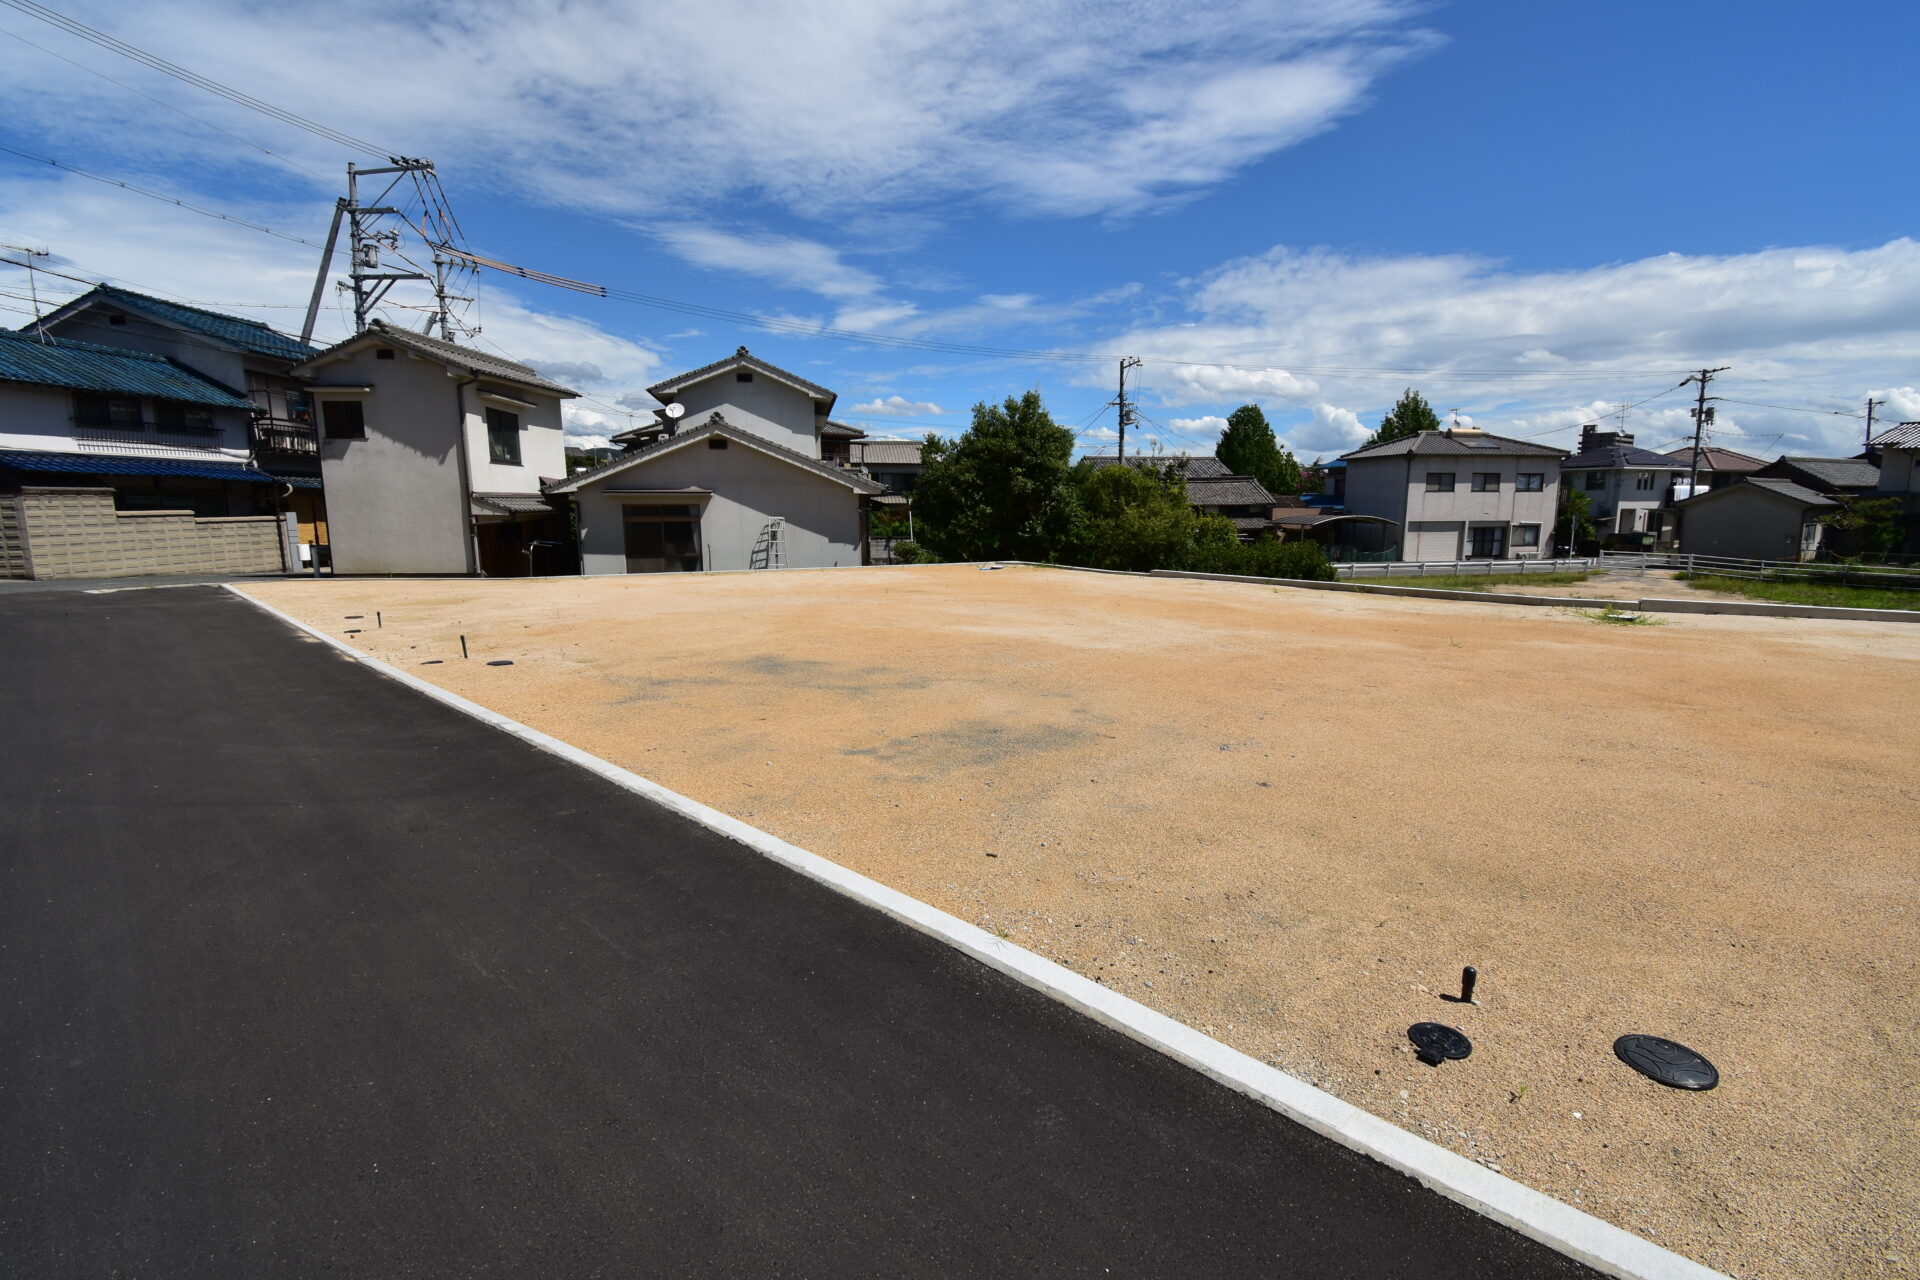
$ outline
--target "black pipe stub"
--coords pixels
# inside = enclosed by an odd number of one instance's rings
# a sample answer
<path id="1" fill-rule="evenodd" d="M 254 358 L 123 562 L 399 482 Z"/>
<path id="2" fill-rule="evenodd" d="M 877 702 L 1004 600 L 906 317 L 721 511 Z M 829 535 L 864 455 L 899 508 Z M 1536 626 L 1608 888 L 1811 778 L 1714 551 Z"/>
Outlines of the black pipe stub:
<path id="1" fill-rule="evenodd" d="M 492 666 L 507 666 L 514 665 L 514 660 L 489 660 L 485 665 Z"/>
<path id="2" fill-rule="evenodd" d="M 1659 1037 L 1641 1034 L 1629 1034 L 1616 1040 L 1613 1047 L 1616 1055 L 1622 1062 L 1659 1083 L 1678 1089 L 1701 1091 L 1713 1089 L 1720 1082 L 1717 1068 L 1701 1054 L 1679 1043 Z"/>
<path id="3" fill-rule="evenodd" d="M 1430 1022 L 1412 1024 L 1406 1035 L 1422 1061 L 1438 1067 L 1444 1060 L 1461 1060 L 1469 1057 L 1472 1051 L 1471 1041 L 1462 1031 L 1448 1025 Z"/>

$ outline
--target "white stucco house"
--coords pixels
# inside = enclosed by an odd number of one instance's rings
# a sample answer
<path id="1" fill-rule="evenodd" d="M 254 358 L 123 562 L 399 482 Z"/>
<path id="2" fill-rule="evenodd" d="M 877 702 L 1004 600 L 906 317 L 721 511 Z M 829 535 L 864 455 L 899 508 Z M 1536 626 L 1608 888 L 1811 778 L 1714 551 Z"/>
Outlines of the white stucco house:
<path id="1" fill-rule="evenodd" d="M 1632 433 L 1600 431 L 1595 424 L 1583 425 L 1579 451 L 1561 462 L 1562 482 L 1587 495 L 1595 527 L 1603 543 L 1663 549 L 1673 544 L 1677 527 L 1672 510 L 1675 483 L 1684 483 L 1690 469 L 1689 460 L 1636 447 Z"/>
<path id="2" fill-rule="evenodd" d="M 1472 427 L 1427 431 L 1343 454 L 1345 464 L 1344 500 L 1346 513 L 1371 516 L 1403 528 L 1399 559 L 1407 561 L 1453 561 L 1463 559 L 1531 559 L 1551 556 L 1562 449 L 1491 434 Z"/>
<path id="3" fill-rule="evenodd" d="M 334 572 L 342 574 L 525 576 L 573 571 L 571 543 L 562 513 L 542 495 L 542 485 L 566 476 L 561 403 L 576 393 L 511 360 L 375 321 L 366 330 L 294 368 L 318 406 L 321 468 L 327 499 Z"/>
<path id="4" fill-rule="evenodd" d="M 582 573 L 592 574 L 847 566 L 866 563 L 866 506 L 886 488 L 849 467 L 823 458 L 823 438 L 831 438 L 830 412 L 836 394 L 739 349 L 733 356 L 654 385 L 648 391 L 665 406 L 654 422 L 619 437 L 629 453 L 545 487 L 549 496 L 574 502 Z"/>

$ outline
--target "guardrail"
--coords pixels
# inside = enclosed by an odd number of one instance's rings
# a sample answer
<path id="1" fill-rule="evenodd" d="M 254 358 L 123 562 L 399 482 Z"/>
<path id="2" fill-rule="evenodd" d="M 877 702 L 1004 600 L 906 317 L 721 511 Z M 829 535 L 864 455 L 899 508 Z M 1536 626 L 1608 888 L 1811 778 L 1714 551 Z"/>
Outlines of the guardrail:
<path id="1" fill-rule="evenodd" d="M 1369 578 L 1412 578 L 1451 576 L 1500 576 L 1593 571 L 1601 567 L 1601 561 L 1591 558 L 1497 560 L 1479 559 L 1444 562 L 1413 561 L 1340 563 L 1334 566 L 1338 579 Z"/>
<path id="2" fill-rule="evenodd" d="M 1681 552 L 1662 553 L 1602 552 L 1601 563 L 1608 571 L 1645 571 L 1650 568 L 1682 571 L 1690 576 L 1717 576 L 1764 580 L 1816 582 L 1920 591 L 1920 570 L 1892 566 L 1833 562 L 1795 562 L 1713 556 Z"/>

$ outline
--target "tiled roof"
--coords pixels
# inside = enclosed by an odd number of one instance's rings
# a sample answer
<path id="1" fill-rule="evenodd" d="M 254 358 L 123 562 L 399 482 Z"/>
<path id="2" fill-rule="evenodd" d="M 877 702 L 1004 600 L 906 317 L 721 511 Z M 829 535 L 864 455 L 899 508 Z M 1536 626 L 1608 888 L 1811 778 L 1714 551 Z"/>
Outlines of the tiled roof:
<path id="1" fill-rule="evenodd" d="M 751 355 L 745 346 L 740 346 L 733 355 L 658 383 L 648 388 L 648 393 L 660 399 L 663 393 L 671 394 L 690 384 L 738 366 L 745 366 L 788 382 L 814 397 L 832 403 L 837 397 L 836 393 Z"/>
<path id="2" fill-rule="evenodd" d="M 1810 506 L 1831 506 L 1838 505 L 1824 495 L 1788 480 L 1766 477 L 1747 477 L 1743 482 Z M 1710 490 L 1709 493 L 1736 490 L 1738 485 L 1722 490 Z"/>
<path id="3" fill-rule="evenodd" d="M 238 462 L 65 453 L 0 450 L 0 468 L 49 473 L 163 476 L 231 480 L 252 483 L 283 484 L 280 478 Z"/>
<path id="4" fill-rule="evenodd" d="M 1562 471 L 1622 469 L 1669 469 L 1690 470 L 1690 463 L 1674 456 L 1623 445 L 1603 445 L 1561 460 Z"/>
<path id="5" fill-rule="evenodd" d="M 1796 477 L 1812 481 L 1813 486 L 1829 489 L 1873 489 L 1879 484 L 1879 468 L 1871 461 L 1859 458 L 1825 458 L 1784 456 L 1769 465 L 1767 469 L 1776 473 L 1787 473 L 1782 478 Z"/>
<path id="6" fill-rule="evenodd" d="M 251 401 L 162 356 L 70 340 L 39 337 L 19 332 L 0 331 L 0 381 L 147 397 L 205 406 L 252 409 Z"/>
<path id="7" fill-rule="evenodd" d="M 1217 458 L 1203 455 L 1146 455 L 1136 454 L 1125 459 L 1130 466 L 1180 467 L 1188 480 L 1231 476 L 1232 470 Z M 1081 461 L 1095 469 L 1116 465 L 1118 459 L 1111 455 L 1089 454 Z"/>
<path id="8" fill-rule="evenodd" d="M 1455 435 L 1446 430 L 1433 430 L 1341 454 L 1342 459 L 1373 459 L 1408 455 L 1505 456 L 1565 457 L 1567 450 L 1487 433 L 1463 433 Z"/>
<path id="9" fill-rule="evenodd" d="M 486 377 L 540 389 L 562 397 L 575 397 L 578 393 L 562 385 L 543 378 L 531 367 L 505 358 L 400 328 L 376 319 L 362 332 L 317 354 L 297 370 L 309 373 L 322 361 L 355 346 L 375 342 L 405 347 L 478 377 Z"/>
<path id="10" fill-rule="evenodd" d="M 55 315 L 81 310 L 96 299 L 113 303 L 173 325 L 254 353 L 298 362 L 311 357 L 318 349 L 300 340 L 280 333 L 261 322 L 174 302 L 114 286 L 102 284 L 63 305 Z"/>
<path id="11" fill-rule="evenodd" d="M 1274 522 L 1262 517 L 1254 517 L 1236 516 L 1234 517 L 1220 517 L 1227 519 L 1239 532 L 1258 532 L 1272 527 Z"/>
<path id="12" fill-rule="evenodd" d="M 839 438 L 851 440 L 863 439 L 866 435 L 866 431 L 845 423 L 834 421 L 829 421 L 821 428 L 821 436 L 829 438 Z"/>
<path id="13" fill-rule="evenodd" d="M 922 443 L 910 441 L 873 440 L 855 442 L 850 447 L 849 460 L 857 465 L 921 465 L 922 459 Z"/>
<path id="14" fill-rule="evenodd" d="M 873 495 L 886 492 L 885 487 L 848 469 L 829 465 L 728 423 L 722 418 L 716 423 L 717 413 L 702 424 L 646 447 L 624 454 L 597 467 L 577 473 L 542 488 L 548 494 L 574 493 L 584 485 L 711 435 L 718 434 L 780 459 L 811 470 L 864 494 Z"/>
<path id="15" fill-rule="evenodd" d="M 471 495 L 473 500 L 514 514 L 552 514 L 555 508 L 544 496 L 533 494 L 477 493 Z"/>
<path id="16" fill-rule="evenodd" d="M 1914 422 L 1902 422 L 1895 427 L 1873 438 L 1870 443 L 1873 447 L 1920 448 L 1920 421 Z"/>
<path id="17" fill-rule="evenodd" d="M 1255 505 L 1271 507 L 1275 502 L 1274 497 L 1254 478 L 1245 476 L 1195 477 L 1189 475 L 1186 480 L 1186 492 L 1189 502 L 1196 506 Z"/>
<path id="18" fill-rule="evenodd" d="M 1733 451 L 1709 446 L 1701 450 L 1701 470 L 1719 473 L 1741 473 L 1761 469 L 1767 462 Z M 1673 450 L 1670 456 L 1691 467 L 1694 448 L 1688 447 Z"/>

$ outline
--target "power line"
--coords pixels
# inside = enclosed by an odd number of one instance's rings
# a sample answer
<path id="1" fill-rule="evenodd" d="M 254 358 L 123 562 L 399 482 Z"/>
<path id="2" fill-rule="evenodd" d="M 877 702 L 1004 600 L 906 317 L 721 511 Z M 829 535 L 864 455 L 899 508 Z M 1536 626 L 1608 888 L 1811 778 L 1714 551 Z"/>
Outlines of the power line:
<path id="1" fill-rule="evenodd" d="M 1826 416 L 1836 416 L 1859 419 L 1863 414 L 1844 411 L 1818 409 L 1738 400 L 1725 397 L 1716 397 L 1720 402 L 1788 411 L 1793 411 Z"/>
<path id="2" fill-rule="evenodd" d="M 182 108 L 30 40 L 10 30 L 0 27 L 0 32 L 28 46 L 179 114 L 201 125 L 323 181 L 327 180 L 324 176 L 300 163 L 261 144 L 235 134 Z"/>
<path id="3" fill-rule="evenodd" d="M 391 155 L 392 151 L 274 105 L 189 70 L 30 0 L 0 0 L 5 5 L 75 36 L 195 87 L 344 147 L 384 158 Z"/>
<path id="4" fill-rule="evenodd" d="M 108 185 L 116 187 L 205 216 L 258 231 L 282 239 L 316 248 L 322 247 L 313 241 L 262 225 L 187 203 L 181 200 L 145 189 L 126 182 L 85 171 L 52 159 L 27 153 L 0 143 L 0 150 L 26 160 L 47 165 Z M 13 0 L 0 0 L 0 3 L 11 3 Z"/>

